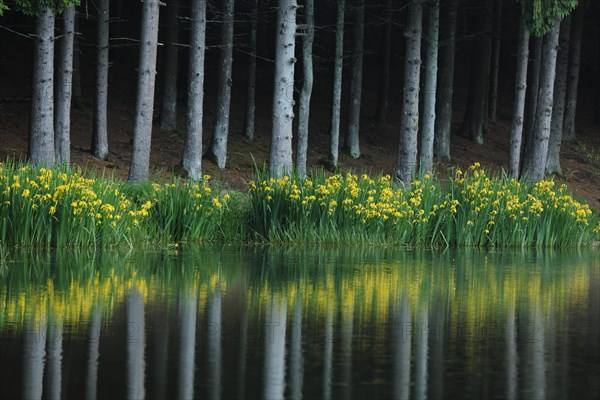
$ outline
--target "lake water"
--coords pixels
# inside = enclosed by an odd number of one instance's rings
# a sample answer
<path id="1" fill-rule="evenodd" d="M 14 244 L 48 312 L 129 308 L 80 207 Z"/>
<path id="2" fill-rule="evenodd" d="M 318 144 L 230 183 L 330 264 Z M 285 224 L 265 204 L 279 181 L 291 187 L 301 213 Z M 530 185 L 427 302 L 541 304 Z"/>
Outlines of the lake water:
<path id="1" fill-rule="evenodd" d="M 0 398 L 184 398 L 293 398 L 356 398 L 459 398 L 600 399 L 600 256 L 597 251 L 494 252 L 469 250 L 421 251 L 378 249 L 269 248 L 220 246 L 179 249 L 161 253 L 25 252 L 3 254 L 0 266 Z"/>

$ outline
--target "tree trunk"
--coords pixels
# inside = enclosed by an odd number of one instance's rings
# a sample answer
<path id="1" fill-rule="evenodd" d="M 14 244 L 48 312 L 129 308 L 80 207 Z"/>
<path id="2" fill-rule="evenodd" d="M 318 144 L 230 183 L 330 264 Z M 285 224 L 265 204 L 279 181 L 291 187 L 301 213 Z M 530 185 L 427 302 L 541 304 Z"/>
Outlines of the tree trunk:
<path id="1" fill-rule="evenodd" d="M 146 344 L 144 299 L 143 294 L 133 287 L 126 295 L 125 306 L 126 318 L 129 336 L 127 341 L 127 399 L 141 399 L 145 398 L 145 369 L 146 365 L 145 356 L 145 350 Z M 153 3 L 158 11 L 158 1 Z M 153 0 L 145 0 L 144 5 L 147 4 Z"/>
<path id="2" fill-rule="evenodd" d="M 393 19 L 392 0 L 387 0 L 385 7 L 385 23 L 383 27 L 380 55 L 380 69 L 378 97 L 376 116 L 377 121 L 384 122 L 387 116 L 389 101 L 390 72 L 391 50 L 391 42 Z"/>
<path id="3" fill-rule="evenodd" d="M 138 87 L 132 157 L 128 180 L 133 181 L 144 181 L 148 179 L 152 130 L 152 124 L 156 68 L 159 13 L 159 0 L 145 0 L 142 9 L 142 25 L 140 43 L 140 53 Z"/>
<path id="4" fill-rule="evenodd" d="M 532 182 L 537 182 L 543 179 L 548 151 L 548 142 L 550 134 L 553 102 L 554 83 L 558 43 L 560 28 L 560 22 L 556 22 L 551 31 L 544 37 L 543 44 L 543 58 L 542 67 L 540 73 L 540 86 L 534 132 L 532 139 L 531 152 L 524 166 L 523 173 L 524 178 Z"/>
<path id="5" fill-rule="evenodd" d="M 433 153 L 436 113 L 435 114 L 436 102 L 437 76 L 438 65 L 439 21 L 439 0 L 430 0 L 428 4 L 428 15 L 429 13 L 427 35 L 428 41 L 427 46 L 424 91 L 424 117 L 421 135 L 421 147 L 420 168 L 422 172 L 430 172 L 433 167 Z"/>
<path id="6" fill-rule="evenodd" d="M 109 0 L 99 0 L 98 6 L 97 35 L 97 46 L 96 85 L 96 90 L 94 114 L 94 127 L 92 139 L 92 153 L 97 159 L 104 160 L 108 157 L 107 106 L 108 98 L 109 38 Z"/>
<path id="7" fill-rule="evenodd" d="M 494 0 L 493 13 L 492 40 L 491 59 L 490 87 L 489 100 L 489 111 L 488 115 L 490 123 L 491 122 L 495 121 L 497 116 L 497 102 L 498 82 L 500 58 L 501 38 L 502 12 L 502 0 Z"/>
<path id="8" fill-rule="evenodd" d="M 559 50 L 557 55 L 556 68 L 556 73 L 554 85 L 554 97 L 551 124 L 551 129 L 548 147 L 548 153 L 546 161 L 546 172 L 549 174 L 562 174 L 562 169 L 560 165 L 560 148 L 562 139 L 567 81 L 571 24 L 571 16 L 569 15 L 563 19 L 560 30 L 559 41 Z"/>
<path id="9" fill-rule="evenodd" d="M 533 133 L 535 125 L 540 79 L 542 52 L 543 38 L 539 37 L 534 37 L 532 41 L 533 55 L 531 59 L 531 67 L 528 67 L 528 88 L 526 96 L 526 106 L 524 126 L 524 143 L 522 153 L 521 167 L 529 163 L 529 158 L 532 152 L 531 149 L 533 141 Z M 521 175 L 524 173 L 521 170 Z"/>
<path id="10" fill-rule="evenodd" d="M 583 28 L 583 18 L 585 7 L 585 0 L 580 0 L 578 7 L 573 14 L 573 19 L 570 46 L 568 73 L 564 122 L 563 131 L 563 141 L 574 142 L 576 139 L 575 118 L 576 114 L 580 65 L 581 53 L 581 43 Z"/>
<path id="11" fill-rule="evenodd" d="M 436 114 L 437 120 L 435 126 L 434 153 L 438 158 L 449 160 L 451 156 L 450 149 L 450 140 L 452 116 L 454 63 L 458 0 L 446 0 L 444 3 L 447 8 L 445 17 L 442 21 L 440 37 L 445 38 L 440 48 L 438 78 L 438 87 L 440 89 L 436 91 Z"/>
<path id="12" fill-rule="evenodd" d="M 70 161 L 70 120 L 72 87 L 73 57 L 74 23 L 75 19 L 75 7 L 72 6 L 65 9 L 63 13 L 63 36 L 58 45 L 57 79 L 56 86 L 56 92 L 57 96 L 55 114 L 55 154 L 58 162 L 63 163 L 68 165 Z"/>
<path id="13" fill-rule="evenodd" d="M 178 49 L 176 45 L 179 40 L 179 23 L 178 18 L 179 4 L 179 0 L 172 0 L 167 3 L 166 15 L 167 21 L 167 31 L 165 47 L 165 69 L 162 105 L 160 125 L 161 129 L 174 132 L 177 128 L 177 93 Z"/>
<path id="14" fill-rule="evenodd" d="M 421 58 L 420 59 L 423 6 L 423 0 L 416 0 L 408 7 L 408 19 L 405 33 L 406 41 L 406 57 L 404 73 L 403 105 L 404 109 L 401 118 L 400 131 L 400 138 L 395 171 L 395 177 L 405 185 L 409 185 L 414 174 L 417 160 L 417 139 L 419 116 L 419 90 Z"/>
<path id="15" fill-rule="evenodd" d="M 345 0 L 337 0 L 337 7 L 336 36 L 333 85 L 333 90 L 330 143 L 329 159 L 334 166 L 338 166 L 339 144 L 340 119 L 341 113 L 341 101 L 342 87 L 344 44 L 344 29 L 345 7 Z"/>
<path id="16" fill-rule="evenodd" d="M 517 58 L 517 69 L 515 83 L 515 95 L 513 117 L 510 140 L 509 163 L 509 175 L 513 178 L 517 179 L 519 175 L 524 113 L 527 83 L 527 71 L 529 52 L 529 32 L 522 17 L 521 19 L 519 29 L 518 49 Z"/>
<path id="17" fill-rule="evenodd" d="M 73 54 L 73 63 L 72 86 L 72 106 L 79 109 L 82 107 L 82 93 L 81 82 L 80 59 L 79 36 L 78 29 L 79 27 L 77 14 L 75 11 L 74 22 Z"/>
<path id="18" fill-rule="evenodd" d="M 219 81 L 218 86 L 217 109 L 209 153 L 209 158 L 216 163 L 218 167 L 222 169 L 226 167 L 227 149 L 227 145 L 229 129 L 229 118 L 231 98 L 232 74 L 232 59 L 234 24 L 234 0 L 225 0 L 223 3 L 223 19 L 221 27 L 221 31 L 222 45 L 220 53 L 219 66 Z"/>
<path id="19" fill-rule="evenodd" d="M 489 91 L 489 83 L 491 43 L 492 7 L 492 0 L 482 0 L 481 31 L 481 36 L 475 42 L 473 47 L 472 62 L 472 69 L 469 86 L 469 91 L 467 109 L 462 125 L 458 133 L 462 136 L 468 138 L 478 144 L 483 144 L 483 137 L 487 119 L 487 98 Z"/>
<path id="20" fill-rule="evenodd" d="M 250 34 L 250 50 L 248 68 L 248 77 L 246 99 L 246 111 L 244 127 L 244 135 L 247 139 L 252 140 L 254 139 L 255 126 L 255 111 L 256 105 L 255 101 L 256 83 L 256 67 L 257 45 L 258 15 L 258 0 L 253 0 L 252 5 L 250 23 L 251 23 Z"/>
<path id="21" fill-rule="evenodd" d="M 360 119 L 362 92 L 362 85 L 363 63 L 364 25 L 365 5 L 364 0 L 356 0 L 354 35 L 354 46 L 352 60 L 352 68 L 351 75 L 348 124 L 348 131 L 345 140 L 345 149 L 349 152 L 352 157 L 356 159 L 360 157 Z"/>
<path id="22" fill-rule="evenodd" d="M 304 8 L 306 28 L 306 33 L 303 39 L 302 55 L 303 61 L 304 82 L 300 93 L 299 102 L 298 139 L 296 157 L 296 173 L 302 177 L 306 177 L 309 127 L 309 123 L 310 103 L 313 85 L 313 65 L 312 50 L 314 38 L 314 0 L 305 0 Z"/>
<path id="23" fill-rule="evenodd" d="M 34 39 L 34 66 L 32 87 L 31 116 L 29 138 L 29 160 L 34 165 L 52 166 L 55 161 L 54 130 L 54 101 L 53 97 L 54 81 L 54 38 L 55 18 L 52 10 L 48 7 L 44 7 L 37 18 L 36 29 L 36 35 Z"/>
<path id="24" fill-rule="evenodd" d="M 190 49 L 187 109 L 186 116 L 186 136 L 183 153 L 182 166 L 192 180 L 198 180 L 202 178 L 202 151 L 204 76 L 206 19 L 206 1 L 192 1 L 191 17 L 192 21 L 190 36 Z"/>
<path id="25" fill-rule="evenodd" d="M 296 12 L 298 6 L 296 0 L 279 0 L 278 5 L 277 25 L 279 28 L 276 43 L 274 91 L 273 98 L 272 131 L 272 136 L 269 161 L 269 172 L 271 177 L 279 178 L 292 172 L 292 125 L 294 114 L 293 110 L 294 102 L 293 98 L 295 54 Z"/>

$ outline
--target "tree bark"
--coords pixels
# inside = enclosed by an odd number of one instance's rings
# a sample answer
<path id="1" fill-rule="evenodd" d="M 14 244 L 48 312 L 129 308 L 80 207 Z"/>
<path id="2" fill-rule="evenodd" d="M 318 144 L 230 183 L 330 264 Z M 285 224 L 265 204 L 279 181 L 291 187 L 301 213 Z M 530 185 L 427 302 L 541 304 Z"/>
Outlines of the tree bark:
<path id="1" fill-rule="evenodd" d="M 423 5 L 423 0 L 414 0 L 408 8 L 408 19 L 405 33 L 406 41 L 406 57 L 404 73 L 403 105 L 404 109 L 401 117 L 399 145 L 395 170 L 395 177 L 405 185 L 409 185 L 414 174 L 417 160 L 417 139 L 419 116 L 419 92 L 421 57 L 420 59 Z"/>
<path id="2" fill-rule="evenodd" d="M 554 83 L 558 43 L 560 28 L 560 22 L 556 22 L 551 31 L 543 38 L 543 58 L 542 67 L 540 73 L 540 86 L 534 132 L 532 139 L 531 151 L 523 170 L 523 177 L 527 180 L 533 182 L 537 182 L 543 179 L 548 151 L 548 142 L 550 134 L 553 102 Z"/>
<path id="3" fill-rule="evenodd" d="M 449 160 L 451 156 L 450 149 L 450 140 L 452 116 L 454 63 L 458 0 L 446 0 L 444 3 L 447 8 L 445 16 L 442 20 L 440 37 L 445 38 L 439 50 L 438 89 L 436 95 L 436 114 L 437 120 L 435 126 L 434 153 L 438 158 Z"/>
<path id="4" fill-rule="evenodd" d="M 97 35 L 97 45 L 96 86 L 94 116 L 94 126 L 92 140 L 92 153 L 97 159 L 104 160 L 108 157 L 107 106 L 108 98 L 109 38 L 109 0 L 99 0 L 98 6 Z"/>
<path id="5" fill-rule="evenodd" d="M 423 108 L 424 116 L 421 135 L 421 147 L 420 168 L 422 172 L 430 172 L 433 167 L 433 151 L 435 131 L 436 109 L 436 94 L 437 84 L 439 29 L 439 0 L 430 0 L 428 4 L 428 12 L 429 16 L 428 21 L 427 37 L 428 39 L 426 57 L 426 64 L 424 88 L 424 104 Z"/>
<path id="6" fill-rule="evenodd" d="M 527 71 L 529 52 L 529 32 L 522 17 L 521 19 L 519 29 L 518 49 L 517 58 L 517 69 L 515 83 L 515 95 L 513 117 L 510 140 L 509 163 L 509 175 L 513 178 L 518 179 L 519 175 L 524 113 L 527 84 Z"/>
<path id="7" fill-rule="evenodd" d="M 271 177 L 279 178 L 292 173 L 292 125 L 294 114 L 293 110 L 294 102 L 293 97 L 294 79 L 295 55 L 296 11 L 298 6 L 296 0 L 279 0 L 278 5 L 277 25 L 279 28 L 276 43 L 274 92 L 273 97 L 272 134 L 269 162 L 269 172 Z"/>
<path id="8" fill-rule="evenodd" d="M 489 108 L 488 117 L 490 122 L 496 121 L 497 116 L 497 103 L 498 81 L 500 61 L 501 36 L 502 14 L 502 0 L 494 0 L 493 15 L 491 60 L 490 86 L 489 101 Z"/>
<path id="9" fill-rule="evenodd" d="M 133 181 L 144 181 L 148 179 L 152 130 L 152 124 L 156 68 L 159 13 L 159 0 L 145 0 L 142 7 L 142 23 L 140 43 L 140 54 L 135 126 L 134 131 L 132 160 L 128 180 Z"/>
<path id="10" fill-rule="evenodd" d="M 312 52 L 314 37 L 314 0 L 305 0 L 304 8 L 306 28 L 306 33 L 303 39 L 303 44 L 302 51 L 304 80 L 299 100 L 298 137 L 296 157 L 296 173 L 302 177 L 306 176 L 309 127 L 310 102 L 313 86 L 313 56 Z"/>
<path id="11" fill-rule="evenodd" d="M 219 76 L 217 104 L 217 112 L 212 135 L 211 146 L 209 152 L 209 158 L 216 163 L 218 167 L 222 169 L 226 167 L 227 149 L 227 145 L 229 129 L 229 118 L 231 98 L 232 74 L 232 58 L 234 25 L 234 0 L 225 0 L 223 3 L 223 18 L 221 28 L 221 32 L 222 44 L 219 62 Z"/>
<path id="12" fill-rule="evenodd" d="M 554 84 L 554 95 L 551 124 L 551 129 L 548 147 L 548 153 L 546 161 L 546 172 L 549 174 L 557 173 L 562 175 L 562 169 L 560 165 L 560 148 L 562 139 L 567 82 L 569 51 L 571 27 L 571 16 L 569 15 L 562 20 L 560 29 L 559 42 L 559 47 L 556 64 L 556 74 Z"/>
<path id="13" fill-rule="evenodd" d="M 167 3 L 166 14 L 167 22 L 167 31 L 165 47 L 165 69 L 162 105 L 160 125 L 161 129 L 169 131 L 177 131 L 177 86 L 178 64 L 178 49 L 176 44 L 179 40 L 179 23 L 178 18 L 179 4 L 179 0 L 172 0 Z"/>
<path id="14" fill-rule="evenodd" d="M 533 55 L 531 58 L 531 65 L 528 69 L 528 88 L 526 96 L 526 103 L 524 127 L 524 143 L 522 153 L 521 167 L 529 163 L 529 158 L 532 152 L 531 149 L 533 141 L 533 135 L 535 124 L 538 100 L 538 96 L 540 80 L 543 38 L 539 37 L 534 37 L 532 41 Z M 521 175 L 524 173 L 521 170 Z"/>
<path id="15" fill-rule="evenodd" d="M 34 39 L 34 66 L 32 88 L 31 113 L 29 139 L 29 158 L 32 165 L 39 165 L 52 166 L 55 161 L 54 130 L 54 101 L 53 97 L 54 81 L 54 39 L 55 17 L 52 10 L 48 7 L 43 7 L 37 19 L 36 28 L 36 35 Z"/>
<path id="16" fill-rule="evenodd" d="M 73 63 L 73 48 L 75 17 L 75 7 L 72 6 L 65 9 L 63 13 L 63 36 L 58 45 L 57 79 L 56 86 L 56 92 L 57 96 L 55 114 L 55 154 L 58 162 L 63 163 L 68 165 L 70 161 L 70 120 L 72 89 Z"/>
<path id="17" fill-rule="evenodd" d="M 182 166 L 192 180 L 198 180 L 202 178 L 202 151 L 204 76 L 206 24 L 206 0 L 192 2 L 191 15 L 192 23 L 190 35 L 190 50 L 187 105 L 186 120 L 186 136 L 183 153 Z"/>
<path id="18" fill-rule="evenodd" d="M 376 116 L 377 121 L 382 122 L 386 120 L 388 110 L 389 100 L 390 73 L 391 51 L 391 40 L 393 21 L 392 0 L 387 0 L 385 7 L 385 23 L 383 27 L 380 55 L 380 69 L 378 97 Z"/>
<path id="19" fill-rule="evenodd" d="M 362 94 L 363 55 L 364 47 L 364 25 L 365 5 L 364 0 L 356 0 L 354 35 L 354 49 L 353 49 L 349 105 L 348 130 L 345 140 L 345 148 L 353 158 L 357 159 L 361 156 L 360 147 L 360 118 Z"/>
<path id="20" fill-rule="evenodd" d="M 246 111 L 244 127 L 244 135 L 247 139 L 252 140 L 254 139 L 255 127 L 255 112 L 256 104 L 255 100 L 256 86 L 256 67 L 257 45 L 258 17 L 258 0 L 253 0 L 252 5 L 251 13 L 250 44 L 250 51 L 248 67 L 248 77 L 246 97 Z"/>
<path id="21" fill-rule="evenodd" d="M 337 0 L 336 38 L 333 85 L 333 95 L 332 104 L 330 142 L 329 159 L 335 167 L 338 165 L 339 146 L 339 134 L 340 128 L 341 106 L 342 82 L 343 71 L 344 41 L 345 0 Z"/>
<path id="22" fill-rule="evenodd" d="M 573 15 L 572 30 L 571 35 L 569 59 L 567 88 L 566 93 L 566 99 L 563 132 L 563 140 L 569 142 L 574 142 L 576 138 L 575 116 L 576 116 L 578 89 L 581 54 L 581 44 L 583 29 L 583 18 L 585 7 L 585 0 L 580 0 L 579 4 Z"/>

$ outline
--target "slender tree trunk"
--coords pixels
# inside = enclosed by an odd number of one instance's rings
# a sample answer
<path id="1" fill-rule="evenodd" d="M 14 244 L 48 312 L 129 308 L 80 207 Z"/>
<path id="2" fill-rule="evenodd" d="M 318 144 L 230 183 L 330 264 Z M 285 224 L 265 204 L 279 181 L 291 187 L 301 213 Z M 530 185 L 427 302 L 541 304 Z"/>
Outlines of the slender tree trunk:
<path id="1" fill-rule="evenodd" d="M 519 175 L 524 113 L 527 83 L 527 71 L 529 52 L 529 32 L 522 17 L 521 19 L 519 29 L 518 49 L 517 58 L 517 69 L 515 83 L 515 95 L 513 117 L 510 140 L 509 163 L 509 175 L 513 178 L 517 179 Z"/>
<path id="2" fill-rule="evenodd" d="M 96 73 L 96 86 L 94 116 L 94 127 L 92 139 L 92 153 L 97 159 L 104 160 L 108 157 L 107 107 L 108 97 L 109 38 L 109 0 L 99 0 L 98 6 L 97 35 L 97 45 L 96 54 L 97 58 Z"/>
<path id="3" fill-rule="evenodd" d="M 286 349 L 285 338 L 287 322 L 287 299 L 278 300 L 273 294 L 267 306 L 268 319 L 265 322 L 265 326 L 264 375 L 264 394 L 263 398 L 269 400 L 283 399 L 285 387 L 285 372 Z M 280 0 L 280 2 L 291 0 Z"/>
<path id="4" fill-rule="evenodd" d="M 436 91 L 436 117 L 434 145 L 434 153 L 438 158 L 449 160 L 451 156 L 450 149 L 450 140 L 452 116 L 454 63 L 458 0 L 445 0 L 444 4 L 447 8 L 444 19 L 442 20 L 440 37 L 444 40 L 440 48 L 438 78 L 438 86 L 439 90 Z"/>
<path id="5" fill-rule="evenodd" d="M 395 171 L 395 177 L 407 186 L 411 183 L 417 161 L 417 139 L 419 116 L 419 90 L 421 58 L 420 59 L 423 5 L 423 0 L 414 0 L 408 8 L 408 19 L 405 33 L 406 41 L 406 57 L 404 75 L 403 104 L 404 108 L 401 118 L 400 138 Z"/>
<path id="6" fill-rule="evenodd" d="M 63 322 L 62 318 L 53 318 L 51 322 L 46 325 L 46 358 L 47 364 L 46 385 L 47 387 L 45 395 L 49 400 L 56 400 L 66 397 L 61 395 L 62 389 L 63 340 L 64 336 Z"/>
<path id="7" fill-rule="evenodd" d="M 36 29 L 36 35 L 34 39 L 34 66 L 32 87 L 31 116 L 29 138 L 29 160 L 34 165 L 41 165 L 52 166 L 55 161 L 54 130 L 54 101 L 53 97 L 54 83 L 54 38 L 55 18 L 52 10 L 48 7 L 44 7 L 37 18 Z"/>
<path id="8" fill-rule="evenodd" d="M 559 38 L 559 50 L 557 55 L 556 68 L 556 73 L 554 85 L 554 97 L 551 124 L 551 129 L 548 147 L 548 153 L 546 163 L 546 172 L 549 174 L 555 173 L 562 174 L 562 169 L 560 165 L 560 149 L 562 140 L 564 116 L 568 71 L 569 50 L 571 27 L 571 16 L 569 15 L 562 20 Z"/>
<path id="9" fill-rule="evenodd" d="M 145 369 L 146 365 L 145 358 L 145 324 L 144 301 L 143 295 L 136 289 L 131 289 L 126 296 L 126 317 L 130 335 L 127 341 L 127 399 L 141 399 L 145 398 Z M 145 0 L 145 5 L 151 0 Z M 158 2 L 155 3 L 158 10 Z"/>
<path id="10" fill-rule="evenodd" d="M 178 58 L 178 49 L 176 44 L 179 40 L 179 23 L 178 19 L 179 5 L 179 0 L 172 0 L 167 3 L 166 15 L 167 21 L 167 34 L 165 46 L 165 74 L 160 125 L 161 129 L 174 132 L 177 128 L 177 92 Z"/>
<path id="11" fill-rule="evenodd" d="M 180 328 L 179 332 L 180 340 L 179 372 L 178 393 L 178 398 L 183 399 L 194 399 L 194 391 L 196 334 L 197 309 L 198 299 L 198 294 L 194 292 L 190 294 L 184 294 L 179 301 L 179 324 Z M 204 1 L 193 1 L 196 3 L 204 3 Z M 192 4 L 192 7 L 196 6 Z"/>
<path id="12" fill-rule="evenodd" d="M 314 0 L 305 0 L 304 6 L 306 29 L 306 34 L 303 38 L 303 44 L 302 51 L 304 80 L 299 99 L 298 137 L 296 157 L 296 173 L 302 177 L 306 176 L 309 127 L 309 123 L 310 103 L 313 85 L 313 65 L 312 50 L 314 38 Z"/>
<path id="13" fill-rule="evenodd" d="M 42 399 L 44 370 L 46 358 L 45 341 L 42 336 L 41 328 L 47 324 L 45 315 L 39 322 L 27 321 L 24 330 L 22 340 L 22 397 L 25 399 Z"/>
<path id="14" fill-rule="evenodd" d="M 296 11 L 298 6 L 296 0 L 279 0 L 278 7 L 277 25 L 279 28 L 276 43 L 274 92 L 273 97 L 272 134 L 269 162 L 269 170 L 270 176 L 277 178 L 292 172 L 292 123 L 294 115 L 293 107 L 294 103 L 293 95 L 295 56 Z"/>
<path id="15" fill-rule="evenodd" d="M 532 41 L 533 56 L 531 58 L 531 65 L 528 69 L 528 88 L 526 96 L 526 103 L 524 127 L 524 142 L 522 156 L 521 167 L 529 163 L 529 158 L 532 152 L 531 149 L 533 141 L 533 135 L 535 124 L 538 100 L 538 96 L 540 81 L 540 77 L 542 53 L 543 38 L 539 37 L 534 37 Z M 520 172 L 522 176 L 523 171 Z"/>
<path id="16" fill-rule="evenodd" d="M 336 36 L 336 42 L 334 66 L 333 91 L 330 142 L 329 160 L 336 166 L 338 165 L 339 145 L 339 140 L 341 109 L 342 79 L 343 72 L 344 42 L 344 29 L 345 7 L 345 0 L 337 0 L 337 7 Z"/>
<path id="17" fill-rule="evenodd" d="M 502 16 L 502 0 L 494 0 L 493 13 L 492 39 L 491 46 L 492 46 L 491 53 L 491 68 L 490 81 L 489 112 L 488 116 L 490 122 L 495 122 L 497 115 L 497 102 L 498 82 L 500 59 Z"/>
<path id="18" fill-rule="evenodd" d="M 188 174 L 191 179 L 198 180 L 202 178 L 202 150 L 204 77 L 205 47 L 206 17 L 206 0 L 192 2 L 191 16 L 192 20 L 192 25 L 190 35 L 190 50 L 188 88 L 188 100 L 186 116 L 186 137 L 184 147 L 182 164 L 183 168 Z"/>
<path id="19" fill-rule="evenodd" d="M 574 142 L 576 138 L 575 119 L 576 113 L 579 78 L 581 51 L 581 44 L 583 28 L 583 18 L 585 7 L 585 0 L 580 0 L 579 4 L 573 15 L 573 19 L 570 46 L 567 87 L 563 133 L 563 140 L 569 142 Z"/>
<path id="20" fill-rule="evenodd" d="M 427 35 L 428 41 L 427 45 L 425 78 L 424 89 L 424 117 L 421 135 L 421 147 L 420 168 L 422 172 L 430 172 L 433 167 L 433 151 L 435 131 L 436 110 L 436 94 L 437 84 L 439 29 L 439 0 L 430 0 L 428 4 L 428 15 L 429 13 Z"/>
<path id="21" fill-rule="evenodd" d="M 227 145 L 229 129 L 229 118 L 231 98 L 232 74 L 232 60 L 234 21 L 234 0 L 225 0 L 223 3 L 223 19 L 221 29 L 222 44 L 219 63 L 219 76 L 217 104 L 217 111 L 212 135 L 211 146 L 209 152 L 209 158 L 216 163 L 218 167 L 222 169 L 226 167 L 227 149 Z"/>
<path id="22" fill-rule="evenodd" d="M 136 106 L 136 116 L 134 132 L 132 160 L 128 180 L 133 181 L 143 181 L 148 179 L 152 130 L 152 124 L 156 68 L 158 33 L 159 11 L 159 0 L 145 0 L 142 9 L 142 24 L 140 44 L 140 54 L 137 101 Z"/>
<path id="23" fill-rule="evenodd" d="M 391 52 L 391 41 L 393 21 L 392 22 L 393 17 L 392 0 L 387 0 L 385 6 L 386 8 L 384 13 L 386 22 L 383 27 L 383 31 L 381 45 L 379 86 L 376 116 L 377 121 L 384 122 L 387 116 L 389 101 L 390 72 Z"/>
<path id="24" fill-rule="evenodd" d="M 72 86 L 72 106 L 79 109 L 82 107 L 82 99 L 81 76 L 80 59 L 79 36 L 78 29 L 79 27 L 77 14 L 75 11 L 74 24 L 73 53 L 73 63 Z"/>
<path id="25" fill-rule="evenodd" d="M 523 170 L 523 175 L 528 181 L 537 182 L 543 179 L 548 151 L 548 142 L 550 134 L 553 102 L 554 83 L 558 43 L 560 28 L 560 22 L 556 22 L 551 31 L 544 37 L 543 46 L 543 66 L 540 72 L 540 86 L 534 132 L 532 139 L 531 151 Z"/>
<path id="26" fill-rule="evenodd" d="M 73 65 L 73 45 L 74 33 L 75 7 L 72 6 L 65 9 L 63 13 L 63 36 L 58 44 L 58 52 L 56 92 L 57 96 L 55 115 L 55 154 L 58 162 L 63 163 L 68 165 L 70 161 L 70 121 Z"/>
<path id="27" fill-rule="evenodd" d="M 250 140 L 254 140 L 255 126 L 255 112 L 256 104 L 255 100 L 256 86 L 256 67 L 257 45 L 258 15 L 258 0 L 253 0 L 251 12 L 250 43 L 250 51 L 248 67 L 248 77 L 246 99 L 246 111 L 244 127 L 244 136 Z"/>
<path id="28" fill-rule="evenodd" d="M 349 152 L 352 157 L 356 159 L 360 157 L 360 120 L 362 93 L 363 57 L 364 45 L 364 25 L 365 5 L 364 0 L 356 0 L 354 35 L 354 46 L 352 60 L 352 68 L 351 75 L 348 124 L 348 131 L 345 140 L 345 149 Z"/>

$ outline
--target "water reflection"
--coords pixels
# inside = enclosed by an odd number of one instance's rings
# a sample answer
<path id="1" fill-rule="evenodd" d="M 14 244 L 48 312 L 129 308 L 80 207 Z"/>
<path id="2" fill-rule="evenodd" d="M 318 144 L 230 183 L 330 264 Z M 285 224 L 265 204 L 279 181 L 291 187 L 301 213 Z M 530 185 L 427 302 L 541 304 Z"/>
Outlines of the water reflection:
<path id="1" fill-rule="evenodd" d="M 600 258 L 595 252 L 556 253 L 552 252 L 506 253 L 467 251 L 428 252 L 424 251 L 307 249 L 299 250 L 223 247 L 190 249 L 178 255 L 159 254 L 13 253 L 0 269 L 0 397 L 49 398 L 74 397 L 181 398 L 350 398 L 379 397 L 403 399 L 440 398 L 454 393 L 466 398 L 597 398 L 600 394 L 597 377 L 600 372 Z"/>

